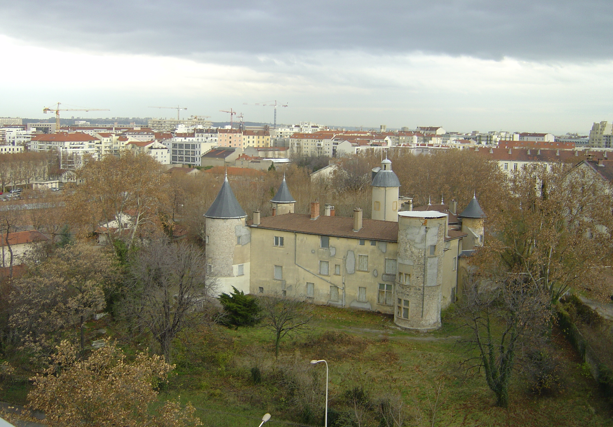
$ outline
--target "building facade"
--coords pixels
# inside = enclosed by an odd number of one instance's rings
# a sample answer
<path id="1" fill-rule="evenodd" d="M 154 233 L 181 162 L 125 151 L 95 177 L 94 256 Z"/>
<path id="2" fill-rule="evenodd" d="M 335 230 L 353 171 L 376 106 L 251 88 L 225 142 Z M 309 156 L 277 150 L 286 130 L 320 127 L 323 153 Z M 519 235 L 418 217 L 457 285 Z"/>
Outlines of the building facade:
<path id="1" fill-rule="evenodd" d="M 322 216 L 319 202 L 312 202 L 310 214 L 294 214 L 294 200 L 284 179 L 271 203 L 273 215 L 262 218 L 257 210 L 249 224 L 245 222 L 246 214 L 238 204 L 226 179 L 215 201 L 205 216 L 207 223 L 207 257 L 209 277 L 218 284 L 218 292 L 232 292 L 232 286 L 247 293 L 303 298 L 315 303 L 377 311 L 393 315 L 397 326 L 418 330 L 430 330 L 440 327 L 440 311 L 454 301 L 457 290 L 458 260 L 464 251 L 472 251 L 475 245 L 483 241 L 483 214 L 476 199 L 458 217 L 441 206 L 439 210 L 399 211 L 398 179 L 391 169 L 391 162 L 386 159 L 379 170 L 373 172 L 373 219 L 364 219 L 362 209 L 356 208 L 352 217 L 337 217 L 333 206 L 325 205 Z M 460 228 L 449 219 L 467 222 L 466 230 Z M 472 236 L 467 242 L 462 239 Z"/>

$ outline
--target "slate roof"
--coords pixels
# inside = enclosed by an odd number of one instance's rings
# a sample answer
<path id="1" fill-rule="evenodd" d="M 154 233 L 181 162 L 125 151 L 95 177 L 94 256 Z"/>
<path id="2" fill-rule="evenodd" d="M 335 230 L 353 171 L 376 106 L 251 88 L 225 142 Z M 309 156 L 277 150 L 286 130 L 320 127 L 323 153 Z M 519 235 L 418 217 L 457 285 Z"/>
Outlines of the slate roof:
<path id="1" fill-rule="evenodd" d="M 271 202 L 276 203 L 294 203 L 296 202 L 293 198 L 288 188 L 285 177 L 285 175 L 281 184 L 277 192 L 271 201 Z"/>
<path id="2" fill-rule="evenodd" d="M 348 238 L 393 242 L 397 242 L 398 234 L 398 222 L 363 219 L 363 224 L 362 229 L 356 232 L 353 231 L 354 221 L 353 217 L 325 216 L 320 216 L 314 220 L 311 219 L 309 214 L 293 214 L 292 213 L 274 216 L 262 217 L 259 225 L 253 227 L 290 232 Z"/>
<path id="3" fill-rule="evenodd" d="M 458 215 L 459 218 L 485 218 L 486 216 L 480 206 L 475 195 L 469 204 L 463 212 Z"/>
<path id="4" fill-rule="evenodd" d="M 401 185 L 397 176 L 392 170 L 386 170 L 380 169 L 376 174 L 372 182 L 372 187 L 399 187 Z"/>
<path id="5" fill-rule="evenodd" d="M 236 218 L 243 218 L 247 216 L 234 195 L 226 176 L 223 184 L 215 200 L 204 216 L 207 218 L 229 219 Z"/>

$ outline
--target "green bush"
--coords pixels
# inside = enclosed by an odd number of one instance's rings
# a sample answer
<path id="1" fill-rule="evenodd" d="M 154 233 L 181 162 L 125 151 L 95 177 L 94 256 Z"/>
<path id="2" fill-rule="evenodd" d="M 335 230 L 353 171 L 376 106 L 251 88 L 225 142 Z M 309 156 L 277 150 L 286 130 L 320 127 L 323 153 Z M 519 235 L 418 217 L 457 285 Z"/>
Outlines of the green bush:
<path id="1" fill-rule="evenodd" d="M 233 287 L 233 291 L 231 295 L 224 293 L 220 295 L 219 300 L 223 307 L 225 315 L 220 320 L 221 323 L 229 327 L 232 326 L 236 329 L 240 326 L 253 326 L 259 322 L 260 318 L 259 314 L 261 310 L 255 298 L 249 295 L 245 295 L 243 291 L 240 291 Z"/>

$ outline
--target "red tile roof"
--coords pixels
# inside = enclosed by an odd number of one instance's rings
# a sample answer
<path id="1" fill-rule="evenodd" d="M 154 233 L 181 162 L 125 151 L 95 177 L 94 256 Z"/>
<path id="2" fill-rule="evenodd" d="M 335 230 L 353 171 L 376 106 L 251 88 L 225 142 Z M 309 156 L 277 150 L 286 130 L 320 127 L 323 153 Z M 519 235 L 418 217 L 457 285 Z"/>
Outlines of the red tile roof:
<path id="1" fill-rule="evenodd" d="M 47 237 L 38 231 L 34 230 L 29 231 L 25 231 L 12 233 L 9 233 L 8 238 L 8 243 L 11 245 L 15 245 L 31 243 L 40 242 L 49 240 Z M 7 246 L 6 235 L 0 235 L 0 246 Z"/>
<path id="2" fill-rule="evenodd" d="M 393 242 L 397 242 L 398 232 L 398 222 L 383 221 L 368 219 L 363 219 L 363 228 L 355 233 L 353 229 L 354 222 L 353 217 L 325 216 L 321 216 L 312 221 L 309 214 L 285 214 L 275 216 L 261 218 L 261 221 L 257 228 L 261 228 L 275 230 L 338 237 Z"/>

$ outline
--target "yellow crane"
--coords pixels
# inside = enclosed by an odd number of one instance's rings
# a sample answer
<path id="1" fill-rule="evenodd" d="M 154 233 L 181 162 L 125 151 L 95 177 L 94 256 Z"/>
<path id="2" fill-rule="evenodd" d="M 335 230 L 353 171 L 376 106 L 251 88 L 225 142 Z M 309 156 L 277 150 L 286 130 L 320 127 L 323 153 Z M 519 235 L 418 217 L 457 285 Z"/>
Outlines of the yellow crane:
<path id="1" fill-rule="evenodd" d="M 164 107 L 154 106 L 150 106 L 149 108 L 168 109 L 176 109 L 177 111 L 177 119 L 179 122 L 180 118 L 180 110 L 187 110 L 187 107 L 179 107 L 181 106 L 173 107 Z"/>
<path id="2" fill-rule="evenodd" d="M 60 111 L 83 111 L 87 112 L 92 111 L 111 111 L 108 109 L 98 109 L 90 108 L 68 109 L 63 109 L 65 108 L 60 109 L 60 103 L 58 102 L 56 108 L 51 108 L 47 107 L 43 108 L 43 113 L 55 113 L 56 119 L 56 132 L 60 132 Z"/>

